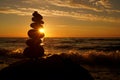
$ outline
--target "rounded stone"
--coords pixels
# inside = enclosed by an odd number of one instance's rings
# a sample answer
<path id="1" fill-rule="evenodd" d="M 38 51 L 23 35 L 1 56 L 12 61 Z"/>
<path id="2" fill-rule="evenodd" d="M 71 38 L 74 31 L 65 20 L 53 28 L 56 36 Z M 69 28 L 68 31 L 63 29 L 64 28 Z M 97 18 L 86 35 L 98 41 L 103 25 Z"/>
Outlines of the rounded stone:
<path id="1" fill-rule="evenodd" d="M 36 11 L 35 10 L 33 14 L 31 14 L 35 17 L 39 17 L 37 18 L 43 19 L 43 17 Z"/>
<path id="2" fill-rule="evenodd" d="M 28 39 L 26 42 L 27 45 L 30 46 L 39 46 L 40 44 L 41 42 L 42 44 L 42 40 L 40 39 Z"/>
<path id="3" fill-rule="evenodd" d="M 28 31 L 28 36 L 33 39 L 43 38 L 44 37 L 44 33 L 42 33 L 37 29 L 32 29 Z"/>
<path id="4" fill-rule="evenodd" d="M 35 29 L 43 28 L 43 26 L 41 24 L 37 23 L 31 23 L 30 26 Z"/>
<path id="5" fill-rule="evenodd" d="M 39 17 L 33 17 L 32 20 L 34 22 L 41 23 L 39 24 L 44 24 L 44 20 L 43 22 Z"/>
<path id="6" fill-rule="evenodd" d="M 44 55 L 44 48 L 41 46 L 31 46 L 33 47 L 29 47 L 25 48 L 25 49 L 23 53 L 26 57 L 32 58 L 36 58 L 41 57 Z"/>

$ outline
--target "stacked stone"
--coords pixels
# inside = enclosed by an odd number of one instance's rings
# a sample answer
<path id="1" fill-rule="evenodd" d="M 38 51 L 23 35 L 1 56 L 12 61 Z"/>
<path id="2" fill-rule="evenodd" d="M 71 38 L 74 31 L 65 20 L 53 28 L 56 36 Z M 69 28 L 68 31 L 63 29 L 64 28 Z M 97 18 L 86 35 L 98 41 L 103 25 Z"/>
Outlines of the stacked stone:
<path id="1" fill-rule="evenodd" d="M 44 36 L 44 32 L 40 32 L 39 30 L 43 28 L 43 26 L 44 22 L 42 21 L 43 17 L 36 11 L 32 14 L 33 16 L 32 21 L 34 22 L 29 25 L 33 28 L 32 29 L 28 31 L 28 34 L 29 38 L 26 42 L 26 43 L 28 47 L 26 48 L 25 48 L 24 52 L 23 52 L 25 56 L 32 58 L 36 58 L 41 57 L 44 55 L 44 49 L 42 45 L 41 46 L 42 40 L 42 39 Z"/>

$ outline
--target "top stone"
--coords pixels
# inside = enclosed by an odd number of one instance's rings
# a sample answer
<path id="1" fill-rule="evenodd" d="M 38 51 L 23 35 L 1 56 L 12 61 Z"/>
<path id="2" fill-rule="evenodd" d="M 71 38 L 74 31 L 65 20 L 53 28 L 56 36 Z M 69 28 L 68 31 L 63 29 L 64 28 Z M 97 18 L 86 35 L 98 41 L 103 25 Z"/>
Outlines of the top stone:
<path id="1" fill-rule="evenodd" d="M 43 17 L 36 11 L 34 11 L 34 13 L 32 15 L 37 18 L 43 19 Z"/>

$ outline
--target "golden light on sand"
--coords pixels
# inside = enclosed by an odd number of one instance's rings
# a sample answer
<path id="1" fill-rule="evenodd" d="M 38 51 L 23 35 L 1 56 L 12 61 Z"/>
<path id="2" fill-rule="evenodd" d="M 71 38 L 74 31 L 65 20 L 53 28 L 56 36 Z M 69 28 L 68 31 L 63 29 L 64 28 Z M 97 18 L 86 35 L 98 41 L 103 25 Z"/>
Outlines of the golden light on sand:
<path id="1" fill-rule="evenodd" d="M 43 28 L 40 28 L 39 31 L 40 33 L 44 33 L 45 32 Z"/>

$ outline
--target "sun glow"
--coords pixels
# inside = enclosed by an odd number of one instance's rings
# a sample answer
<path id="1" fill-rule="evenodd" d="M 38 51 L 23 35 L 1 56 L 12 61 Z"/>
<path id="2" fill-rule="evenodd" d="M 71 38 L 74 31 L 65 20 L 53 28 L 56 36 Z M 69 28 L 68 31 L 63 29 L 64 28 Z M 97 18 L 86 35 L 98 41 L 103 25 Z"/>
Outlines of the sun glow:
<path id="1" fill-rule="evenodd" d="M 39 31 L 40 33 L 44 33 L 45 32 L 43 28 L 40 28 Z"/>

